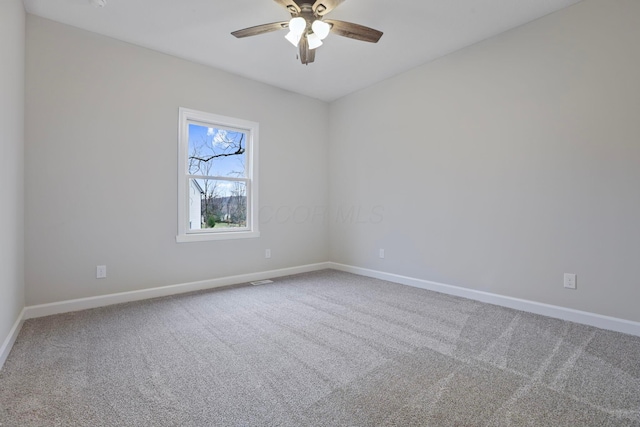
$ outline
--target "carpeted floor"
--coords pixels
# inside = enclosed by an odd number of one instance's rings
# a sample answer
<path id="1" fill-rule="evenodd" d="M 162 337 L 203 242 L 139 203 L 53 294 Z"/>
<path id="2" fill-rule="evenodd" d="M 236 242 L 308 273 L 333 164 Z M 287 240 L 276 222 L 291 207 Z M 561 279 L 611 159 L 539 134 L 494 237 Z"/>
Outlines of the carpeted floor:
<path id="1" fill-rule="evenodd" d="M 282 278 L 263 286 L 243 286 L 176 296 L 30 320 L 26 322 L 0 376 L 0 422 L 1 426 L 465 426 L 640 426 L 640 338 L 607 331 L 332 270 Z"/>

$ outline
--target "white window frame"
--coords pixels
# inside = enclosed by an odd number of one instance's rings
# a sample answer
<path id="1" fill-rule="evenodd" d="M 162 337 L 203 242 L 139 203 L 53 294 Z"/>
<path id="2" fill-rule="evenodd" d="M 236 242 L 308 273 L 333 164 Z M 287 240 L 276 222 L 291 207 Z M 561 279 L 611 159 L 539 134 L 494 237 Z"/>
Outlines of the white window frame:
<path id="1" fill-rule="evenodd" d="M 218 240 L 253 238 L 259 237 L 258 221 L 258 137 L 259 125 L 255 122 L 179 107 L 178 166 L 178 233 L 175 240 L 179 243 Z M 189 192 L 190 178 L 204 178 L 197 175 L 190 175 L 188 170 L 189 128 L 190 123 L 214 127 L 241 131 L 246 134 L 245 148 L 246 168 L 246 179 L 238 179 L 224 176 L 224 180 L 245 182 L 247 186 L 247 226 L 237 229 L 212 229 L 191 230 L 189 226 Z"/>

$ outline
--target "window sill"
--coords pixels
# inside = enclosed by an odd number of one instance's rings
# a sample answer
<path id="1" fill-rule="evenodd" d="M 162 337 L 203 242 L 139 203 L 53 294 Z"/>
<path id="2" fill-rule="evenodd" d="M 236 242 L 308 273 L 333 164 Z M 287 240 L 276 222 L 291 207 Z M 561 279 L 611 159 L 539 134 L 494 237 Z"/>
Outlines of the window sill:
<path id="1" fill-rule="evenodd" d="M 241 232 L 228 232 L 183 234 L 176 236 L 176 242 L 179 243 L 197 242 L 223 240 L 230 240 L 252 238 L 260 237 L 260 233 L 257 231 L 243 231 Z"/>

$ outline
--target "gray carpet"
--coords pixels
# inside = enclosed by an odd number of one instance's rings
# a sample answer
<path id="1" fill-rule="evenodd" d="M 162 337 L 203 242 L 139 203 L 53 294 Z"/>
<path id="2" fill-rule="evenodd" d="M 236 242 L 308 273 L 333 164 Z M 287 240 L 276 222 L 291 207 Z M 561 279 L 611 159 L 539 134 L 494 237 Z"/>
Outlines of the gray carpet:
<path id="1" fill-rule="evenodd" d="M 7 426 L 592 426 L 640 426 L 640 338 L 607 331 L 345 273 L 330 270 L 282 278 L 267 286 L 243 286 L 119 305 L 26 321 L 0 376 L 0 425 Z"/>

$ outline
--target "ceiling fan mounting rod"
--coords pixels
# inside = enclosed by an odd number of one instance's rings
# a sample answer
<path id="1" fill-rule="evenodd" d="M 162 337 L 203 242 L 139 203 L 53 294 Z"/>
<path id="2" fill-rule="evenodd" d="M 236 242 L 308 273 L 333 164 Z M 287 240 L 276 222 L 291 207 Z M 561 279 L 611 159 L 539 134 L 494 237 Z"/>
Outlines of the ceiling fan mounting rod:
<path id="1" fill-rule="evenodd" d="M 300 6 L 301 11 L 300 12 L 297 16 L 301 16 L 302 17 L 306 20 L 308 25 L 310 25 L 314 20 L 319 19 L 321 18 L 315 14 L 317 13 L 314 12 L 311 4 L 305 3 Z"/>

